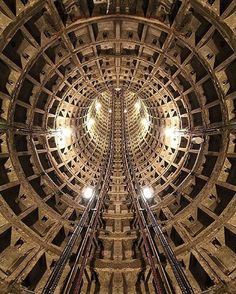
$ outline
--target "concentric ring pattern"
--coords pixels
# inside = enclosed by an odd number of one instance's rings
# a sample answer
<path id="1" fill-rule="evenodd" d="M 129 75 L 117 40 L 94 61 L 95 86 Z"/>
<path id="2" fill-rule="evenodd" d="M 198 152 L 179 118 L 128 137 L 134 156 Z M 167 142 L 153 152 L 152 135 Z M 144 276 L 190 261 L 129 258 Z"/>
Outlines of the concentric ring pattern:
<path id="1" fill-rule="evenodd" d="M 122 91 L 124 99 L 130 150 L 137 177 L 142 185 L 152 185 L 155 191 L 155 198 L 152 204 L 157 219 L 165 228 L 165 234 L 195 287 L 201 291 L 206 288 L 223 282 L 230 285 L 236 276 L 236 136 L 235 132 L 236 120 L 236 38 L 236 4 L 234 0 L 144 1 L 100 1 L 2 0 L 0 4 L 0 137 L 0 278 L 8 284 L 14 281 L 32 290 L 30 273 L 37 271 L 38 275 L 34 282 L 33 290 L 39 293 L 46 281 L 55 260 L 62 251 L 80 215 L 84 204 L 79 194 L 85 185 L 95 186 L 101 171 L 104 157 L 107 153 L 110 123 L 109 118 L 114 91 Z"/>

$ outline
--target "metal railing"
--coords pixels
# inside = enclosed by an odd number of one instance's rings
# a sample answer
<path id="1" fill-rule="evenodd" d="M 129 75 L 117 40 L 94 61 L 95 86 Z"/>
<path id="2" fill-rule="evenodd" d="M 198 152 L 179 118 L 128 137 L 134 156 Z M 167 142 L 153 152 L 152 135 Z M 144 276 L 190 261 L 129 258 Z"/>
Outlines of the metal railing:
<path id="1" fill-rule="evenodd" d="M 89 202 L 84 211 L 80 220 L 78 224 L 76 224 L 75 228 L 67 244 L 64 249 L 51 274 L 44 288 L 42 293 L 45 294 L 54 293 L 64 269 L 66 264 L 68 261 L 70 257 L 75 244 L 83 229 L 87 221 L 89 216 L 89 212 L 93 206 L 95 201 L 95 197 L 92 197 Z"/>
<path id="2" fill-rule="evenodd" d="M 63 292 L 64 294 L 71 293 L 76 294 L 80 293 L 83 281 L 83 277 L 92 247 L 95 240 L 95 234 L 99 225 L 100 215 L 109 186 L 110 173 L 114 155 L 114 131 L 115 109 L 115 103 L 120 100 L 122 145 L 122 157 L 124 165 L 128 190 L 132 198 L 132 203 L 142 238 L 146 254 L 152 273 L 154 286 L 156 293 L 160 294 L 164 293 L 171 294 L 173 291 L 164 268 L 160 259 L 160 255 L 156 243 L 155 239 L 152 235 L 150 229 L 150 225 L 158 238 L 162 246 L 167 259 L 172 269 L 182 293 L 186 294 L 190 294 L 194 293 L 181 267 L 176 258 L 172 249 L 163 233 L 161 225 L 158 224 L 152 211 L 144 197 L 142 197 L 142 190 L 136 177 L 130 157 L 127 141 L 126 128 L 124 112 L 124 104 L 122 94 L 122 90 L 115 95 L 120 96 L 112 99 L 111 126 L 109 141 L 108 152 L 102 168 L 102 172 L 95 190 L 95 196 L 89 202 L 85 209 L 81 218 L 55 266 L 49 279 L 42 293 L 47 294 L 54 293 L 61 277 L 66 264 L 71 255 L 77 239 L 81 234 L 82 230 L 85 230 L 82 241 L 77 249 L 76 258 L 72 268 L 68 276 Z"/>
<path id="3" fill-rule="evenodd" d="M 151 268 L 156 292 L 160 294 L 164 292 L 169 293 L 173 293 L 172 289 L 160 259 L 160 258 L 155 241 L 150 231 L 150 224 L 161 244 L 163 249 L 163 250 L 175 276 L 182 293 L 187 294 L 193 294 L 194 292 L 173 251 L 163 233 L 161 225 L 157 223 L 154 215 L 147 201 L 142 194 L 142 190 L 135 174 L 132 162 L 131 163 L 129 148 L 127 142 L 126 125 L 124 111 L 124 102 L 121 90 L 120 94 L 122 129 L 123 162 L 124 160 L 128 187 L 129 192 L 130 192 L 141 232 L 143 238 L 148 260 Z M 153 262 L 153 258 L 150 259 L 150 255 L 156 259 L 158 266 Z M 144 215 L 144 211 L 147 213 Z"/>
<path id="4" fill-rule="evenodd" d="M 64 289 L 63 293 L 69 293 L 69 290 L 75 293 L 79 293 L 81 287 L 83 274 L 86 266 L 89 254 L 97 227 L 104 198 L 109 188 L 108 182 L 113 158 L 113 141 L 114 133 L 113 135 L 114 123 L 114 111 L 111 112 L 111 128 L 109 138 L 108 151 L 102 167 L 102 172 L 94 192 L 94 196 L 89 201 L 79 221 L 76 225 L 73 233 L 70 238 L 54 268 L 43 290 L 42 294 L 49 294 L 54 293 L 64 270 L 65 266 L 71 257 L 72 251 L 78 238 L 84 229 L 86 230 L 83 238 L 77 250 L 76 259 L 74 264 L 71 270 Z M 79 267 L 79 262 L 82 257 L 82 260 Z"/>

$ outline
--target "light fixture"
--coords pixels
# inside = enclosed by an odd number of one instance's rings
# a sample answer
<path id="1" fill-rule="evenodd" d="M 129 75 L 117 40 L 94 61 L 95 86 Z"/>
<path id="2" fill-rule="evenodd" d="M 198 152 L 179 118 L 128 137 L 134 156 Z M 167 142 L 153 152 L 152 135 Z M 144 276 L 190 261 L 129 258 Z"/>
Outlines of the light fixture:
<path id="1" fill-rule="evenodd" d="M 124 109 L 124 113 L 127 113 L 127 109 Z"/>
<path id="2" fill-rule="evenodd" d="M 167 127 L 163 129 L 163 138 L 166 144 L 173 148 L 177 148 L 179 143 L 180 143 L 181 136 L 185 134 L 184 131 L 185 130 L 180 130 L 174 126 L 175 127 Z"/>
<path id="3" fill-rule="evenodd" d="M 164 135 L 167 137 L 175 138 L 176 139 L 180 134 L 178 129 L 176 128 L 170 127 L 168 127 L 164 129 Z"/>
<path id="4" fill-rule="evenodd" d="M 82 197 L 85 199 L 91 199 L 89 198 L 93 197 L 94 192 L 94 188 L 91 186 L 87 186 L 83 188 L 82 193 Z"/>
<path id="5" fill-rule="evenodd" d="M 119 87 L 115 88 L 116 91 L 118 92 L 122 89 Z"/>
<path id="6" fill-rule="evenodd" d="M 92 130 L 91 129 L 95 122 L 94 118 L 89 118 L 87 121 L 87 126 L 88 130 Z"/>
<path id="7" fill-rule="evenodd" d="M 112 113 L 112 110 L 110 109 L 107 111 L 110 113 Z"/>
<path id="8" fill-rule="evenodd" d="M 149 199 L 153 198 L 154 195 L 154 191 L 152 187 L 146 186 L 142 188 L 142 194 L 144 198 L 148 200 Z"/>
<path id="9" fill-rule="evenodd" d="M 195 144 L 199 145 L 204 142 L 204 139 L 201 137 L 193 137 L 191 140 L 192 143 Z"/>
<path id="10" fill-rule="evenodd" d="M 138 100 L 135 104 L 135 109 L 138 111 L 140 111 L 141 107 L 141 102 L 139 101 Z"/>
<path id="11" fill-rule="evenodd" d="M 71 136 L 72 134 L 72 129 L 69 127 L 62 127 L 58 129 L 59 131 L 60 136 L 64 138 L 67 138 Z"/>
<path id="12" fill-rule="evenodd" d="M 96 101 L 95 108 L 97 112 L 100 110 L 102 105 L 101 104 L 99 101 Z"/>
<path id="13" fill-rule="evenodd" d="M 150 125 L 150 122 L 148 118 L 142 118 L 141 122 L 145 130 L 149 130 L 148 129 Z"/>

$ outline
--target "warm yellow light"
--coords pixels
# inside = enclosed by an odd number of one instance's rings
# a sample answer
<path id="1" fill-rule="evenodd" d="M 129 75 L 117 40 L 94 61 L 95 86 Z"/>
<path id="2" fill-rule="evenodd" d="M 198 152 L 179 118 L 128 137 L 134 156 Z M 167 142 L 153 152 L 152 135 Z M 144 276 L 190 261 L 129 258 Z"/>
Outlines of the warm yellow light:
<path id="1" fill-rule="evenodd" d="M 89 118 L 87 121 L 87 126 L 88 130 L 92 130 L 91 129 L 93 126 L 95 122 L 94 118 Z"/>
<path id="2" fill-rule="evenodd" d="M 127 109 L 124 109 L 124 113 L 127 113 Z"/>
<path id="3" fill-rule="evenodd" d="M 138 111 L 140 111 L 141 107 L 141 102 L 139 101 L 138 100 L 135 104 L 135 109 Z"/>
<path id="4" fill-rule="evenodd" d="M 179 137 L 180 135 L 179 130 L 175 128 L 171 127 L 168 127 L 164 129 L 164 134 L 166 137 L 170 137 L 175 139 Z"/>
<path id="5" fill-rule="evenodd" d="M 59 129 L 59 136 L 63 138 L 67 138 L 71 136 L 72 134 L 72 129 L 69 127 L 62 127 L 60 128 Z"/>
<path id="6" fill-rule="evenodd" d="M 146 186 L 142 188 L 142 194 L 145 199 L 149 199 L 153 198 L 154 194 L 154 191 L 152 187 L 151 187 Z"/>
<path id="7" fill-rule="evenodd" d="M 167 144 L 174 148 L 176 148 L 178 145 L 180 141 L 181 133 L 182 132 L 178 129 L 174 127 L 168 127 L 163 130 L 164 139 L 166 140 Z"/>
<path id="8" fill-rule="evenodd" d="M 73 131 L 70 127 L 61 127 L 57 129 L 55 133 L 56 140 L 59 148 L 63 148 L 64 147 L 68 144 L 67 141 L 72 139 L 72 135 Z"/>
<path id="9" fill-rule="evenodd" d="M 84 187 L 82 191 L 82 197 L 85 199 L 90 199 L 94 194 L 94 188 L 90 186 L 86 186 L 88 187 Z"/>
<path id="10" fill-rule="evenodd" d="M 112 113 L 112 110 L 110 109 L 107 111 L 110 113 Z"/>
<path id="11" fill-rule="evenodd" d="M 191 140 L 192 143 L 194 144 L 198 144 L 199 145 L 203 143 L 204 141 L 205 140 L 201 137 L 193 137 Z"/>
<path id="12" fill-rule="evenodd" d="M 97 112 L 99 112 L 101 108 L 102 105 L 101 104 L 99 101 L 96 101 L 95 108 Z"/>
<path id="13" fill-rule="evenodd" d="M 142 118 L 141 122 L 145 130 L 149 130 L 148 129 L 150 125 L 150 122 L 148 118 Z"/>

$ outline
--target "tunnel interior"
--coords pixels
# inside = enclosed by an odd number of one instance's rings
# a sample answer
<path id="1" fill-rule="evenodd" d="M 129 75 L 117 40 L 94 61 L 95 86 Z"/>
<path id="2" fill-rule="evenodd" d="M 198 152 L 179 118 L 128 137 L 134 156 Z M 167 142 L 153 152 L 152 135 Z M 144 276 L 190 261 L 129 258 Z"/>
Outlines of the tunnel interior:
<path id="1" fill-rule="evenodd" d="M 73 232 L 74 227 L 81 217 L 86 202 L 81 196 L 84 187 L 97 185 L 104 166 L 104 158 L 109 152 L 112 105 L 116 100 L 115 146 L 116 150 L 109 195 L 112 199 L 106 215 L 104 229 L 113 232 L 120 228 L 112 217 L 119 210 L 118 216 L 123 213 L 128 215 L 120 217 L 121 232 L 132 232 L 132 223 L 129 218 L 129 207 L 116 194 L 125 194 L 126 188 L 120 163 L 121 159 L 120 127 L 121 107 L 118 97 L 122 93 L 126 123 L 127 141 L 134 170 L 140 186 L 152 186 L 155 195 L 150 203 L 153 212 L 195 292 L 212 291 L 223 288 L 222 293 L 236 293 L 236 71 L 235 39 L 236 25 L 236 4 L 234 0 L 103 1 L 47 0 L 2 0 L 0 4 L 0 239 L 0 283 L 7 294 L 11 288 L 41 293 L 54 266 Z M 102 245 L 99 254 L 115 260 L 115 241 L 105 241 L 101 231 Z M 141 253 L 132 250 L 134 243 L 125 239 L 121 245 L 124 255 L 123 259 L 134 258 Z M 108 265 L 98 262 L 98 272 Z M 168 278 L 176 283 L 167 266 Z M 131 276 L 125 283 L 131 283 Z M 141 293 L 149 293 L 140 288 Z"/>

